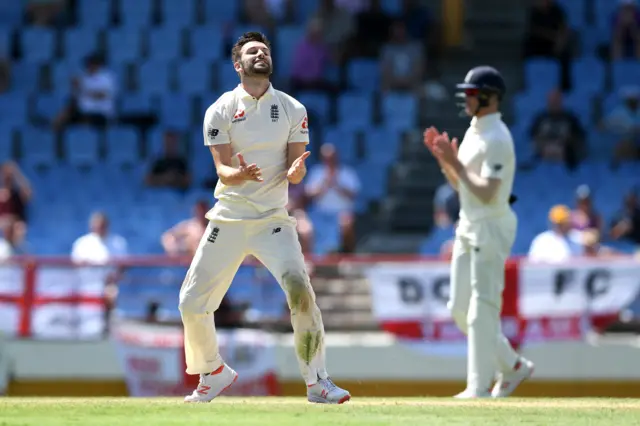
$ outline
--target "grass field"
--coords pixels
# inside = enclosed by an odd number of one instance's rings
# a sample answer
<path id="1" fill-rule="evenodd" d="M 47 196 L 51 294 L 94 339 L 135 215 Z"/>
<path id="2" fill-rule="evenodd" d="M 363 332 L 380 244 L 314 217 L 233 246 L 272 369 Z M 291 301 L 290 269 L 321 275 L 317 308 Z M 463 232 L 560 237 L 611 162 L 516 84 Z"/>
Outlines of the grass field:
<path id="1" fill-rule="evenodd" d="M 326 425 L 336 426 L 411 425 L 448 426 L 453 425 L 490 425 L 494 424 L 517 425 L 640 425 L 640 401 L 629 399 L 517 399 L 462 401 L 440 398 L 387 398 L 359 398 L 340 406 L 311 405 L 302 398 L 226 398 L 222 397 L 209 404 L 183 404 L 180 399 L 168 398 L 146 399 L 116 398 L 67 399 L 55 398 L 0 398 L 0 426 L 47 426 L 96 425 L 107 426 L 178 425 L 185 426 L 208 425 L 259 426 Z"/>

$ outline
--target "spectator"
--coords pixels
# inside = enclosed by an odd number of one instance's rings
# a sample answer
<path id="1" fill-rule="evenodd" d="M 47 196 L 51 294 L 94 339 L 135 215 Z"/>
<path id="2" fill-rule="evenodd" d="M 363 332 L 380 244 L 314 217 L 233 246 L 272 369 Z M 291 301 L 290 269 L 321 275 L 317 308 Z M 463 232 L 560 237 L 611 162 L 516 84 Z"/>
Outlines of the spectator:
<path id="1" fill-rule="evenodd" d="M 551 263 L 560 263 L 566 261 L 572 257 L 583 255 L 584 250 L 582 244 L 580 236 L 575 233 L 572 229 L 571 220 L 571 213 L 568 207 L 563 205 L 556 205 L 549 211 L 549 220 L 552 226 L 550 230 L 544 232 L 535 237 L 530 247 L 528 255 L 528 260 L 532 262 Z"/>
<path id="2" fill-rule="evenodd" d="M 37 26 L 53 26 L 60 19 L 65 8 L 66 0 L 27 0 L 27 18 L 30 23 Z"/>
<path id="3" fill-rule="evenodd" d="M 630 191 L 625 197 L 623 201 L 623 207 L 614 220 L 610 232 L 611 238 L 614 240 L 621 240 L 631 242 L 636 248 L 636 250 L 640 251 L 640 205 L 636 191 Z"/>
<path id="4" fill-rule="evenodd" d="M 602 245 L 600 239 L 600 232 L 595 229 L 590 229 L 582 232 L 582 240 L 584 253 L 583 255 L 587 257 L 608 257 L 617 255 L 616 251 L 609 247 Z"/>
<path id="5" fill-rule="evenodd" d="M 0 227 L 9 222 L 16 219 L 21 221 L 26 222 L 26 211 L 27 205 L 32 196 L 32 191 L 31 186 L 28 180 L 22 173 L 17 165 L 13 162 L 6 162 L 0 168 Z"/>
<path id="6" fill-rule="evenodd" d="M 163 155 L 155 160 L 149 173 L 146 179 L 147 186 L 158 187 L 166 187 L 180 189 L 185 189 L 190 186 L 191 180 L 187 159 L 180 153 L 180 142 L 179 135 L 171 130 L 164 133 L 164 151 Z"/>
<path id="7" fill-rule="evenodd" d="M 590 230 L 594 230 L 598 232 L 602 232 L 602 219 L 593 206 L 590 187 L 586 185 L 580 185 L 576 191 L 576 207 L 572 212 L 572 228 L 581 231 Z"/>
<path id="8" fill-rule="evenodd" d="M 619 0 L 620 4 L 613 18 L 612 29 L 611 55 L 614 60 L 619 59 L 631 59 L 635 58 L 640 59 L 640 11 L 637 4 L 637 0 Z"/>
<path id="9" fill-rule="evenodd" d="M 292 61 L 292 68 L 291 72 L 292 84 L 292 89 L 296 91 L 301 90 L 312 90 L 329 91 L 333 90 L 332 86 L 325 78 L 325 72 L 331 60 L 331 53 L 323 41 L 322 26 L 320 20 L 314 19 L 309 22 L 306 35 L 296 46 Z"/>
<path id="10" fill-rule="evenodd" d="M 408 36 L 406 27 L 403 22 L 398 20 L 391 25 L 389 41 L 382 49 L 380 65 L 381 69 L 381 83 L 383 91 L 412 91 L 417 93 L 420 89 L 423 80 L 425 64 L 424 51 L 418 42 L 410 40 Z"/>
<path id="11" fill-rule="evenodd" d="M 547 110 L 541 111 L 535 118 L 531 130 L 531 136 L 535 146 L 537 157 L 547 160 L 556 161 L 563 161 L 569 169 L 574 169 L 583 155 L 584 147 L 584 131 L 577 117 L 570 111 L 564 108 L 562 104 L 562 95 L 560 91 L 554 90 L 548 94 Z"/>
<path id="12" fill-rule="evenodd" d="M 350 166 L 340 165 L 337 152 L 332 144 L 324 144 L 321 148 L 321 158 L 323 164 L 314 166 L 310 171 L 306 187 L 307 193 L 314 205 L 316 211 L 338 220 L 341 228 L 342 246 L 341 251 L 346 252 L 354 252 L 356 241 L 354 223 L 355 198 L 360 189 L 360 182 L 356 173 Z"/>
<path id="13" fill-rule="evenodd" d="M 3 238 L 0 238 L 0 261 L 6 260 L 13 256 L 27 254 L 28 250 L 25 241 L 26 231 L 26 227 L 25 223 L 19 220 L 11 220 L 4 225 L 3 232 Z"/>
<path id="14" fill-rule="evenodd" d="M 71 253 L 71 257 L 74 262 L 83 263 L 94 263 L 99 264 L 106 263 L 113 258 L 122 257 L 127 255 L 127 243 L 125 239 L 119 235 L 111 234 L 109 230 L 109 221 L 106 215 L 101 212 L 96 212 L 91 215 L 89 224 L 90 232 L 78 238 L 73 244 Z"/>
<path id="15" fill-rule="evenodd" d="M 431 19 L 429 11 L 419 0 L 402 0 L 402 8 L 400 16 L 407 30 L 408 35 L 410 38 L 419 42 L 423 45 L 425 54 L 428 54 L 430 44 L 434 44 L 434 37 L 438 32 L 433 30 L 434 24 Z"/>
<path id="16" fill-rule="evenodd" d="M 640 158 L 640 88 L 635 86 L 631 86 L 622 89 L 620 93 L 620 97 L 623 101 L 620 105 L 616 106 L 602 121 L 601 126 L 605 131 L 618 137 L 619 141 L 616 147 L 613 162 L 613 166 L 624 160 L 636 160 Z"/>
<path id="17" fill-rule="evenodd" d="M 346 59 L 348 42 L 355 32 L 355 23 L 351 14 L 346 10 L 336 4 L 335 0 L 321 0 L 319 8 L 313 18 L 321 21 L 324 43 L 332 53 L 332 56 L 337 62 L 341 63 Z"/>
<path id="18" fill-rule="evenodd" d="M 209 207 L 208 203 L 204 200 L 200 200 L 195 203 L 193 210 L 193 217 L 180 222 L 165 232 L 161 238 L 162 245 L 166 253 L 170 255 L 184 255 L 189 257 L 193 257 L 207 226 L 209 221 L 206 217 Z"/>
<path id="19" fill-rule="evenodd" d="M 296 219 L 296 229 L 298 234 L 298 238 L 302 249 L 303 254 L 310 254 L 313 252 L 314 242 L 314 230 L 313 225 L 307 214 L 305 209 L 306 205 L 306 196 L 304 187 L 301 185 L 289 185 L 288 200 L 287 209 L 290 215 Z"/>
<path id="20" fill-rule="evenodd" d="M 58 116 L 54 122 L 54 127 L 59 130 L 68 124 L 85 124 L 97 126 L 105 126 L 114 115 L 115 108 L 116 82 L 111 72 L 105 67 L 104 60 L 100 55 L 94 54 L 85 59 L 85 71 L 79 76 L 72 78 L 72 99 L 70 103 Z"/>
<path id="21" fill-rule="evenodd" d="M 356 19 L 357 25 L 357 30 L 354 48 L 358 50 L 354 52 L 357 56 L 370 57 L 379 57 L 380 50 L 386 41 L 388 36 L 388 30 L 391 26 L 391 18 L 386 15 L 382 7 L 380 0 L 371 0 L 369 9 L 366 9 L 357 15 Z"/>
<path id="22" fill-rule="evenodd" d="M 458 221 L 459 212 L 460 206 L 457 192 L 453 189 L 449 183 L 445 182 L 437 188 L 434 198 L 434 223 L 441 228 L 448 228 Z"/>
<path id="23" fill-rule="evenodd" d="M 536 2 L 529 12 L 528 24 L 528 28 L 525 40 L 525 57 L 539 57 L 554 58 L 560 60 L 562 68 L 562 85 L 564 89 L 570 89 L 570 62 L 571 58 L 570 39 L 570 32 L 567 22 L 566 15 L 562 7 L 553 0 L 536 0 Z"/>

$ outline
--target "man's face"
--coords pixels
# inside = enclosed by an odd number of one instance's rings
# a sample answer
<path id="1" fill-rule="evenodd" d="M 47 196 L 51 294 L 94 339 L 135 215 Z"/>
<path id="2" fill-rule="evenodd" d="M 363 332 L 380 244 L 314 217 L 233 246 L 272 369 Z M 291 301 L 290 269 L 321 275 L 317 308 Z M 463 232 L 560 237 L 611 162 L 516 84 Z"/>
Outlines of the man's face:
<path id="1" fill-rule="evenodd" d="M 242 72 L 243 75 L 247 77 L 269 77 L 272 72 L 272 62 L 271 53 L 267 46 L 263 43 L 255 41 L 244 44 L 241 50 L 240 60 L 234 64 L 236 72 Z"/>
<path id="2" fill-rule="evenodd" d="M 470 117 L 475 115 L 476 111 L 478 111 L 479 101 L 477 96 L 467 94 L 465 97 L 465 113 Z"/>
<path id="3" fill-rule="evenodd" d="M 101 236 L 105 236 L 108 231 L 108 221 L 105 216 L 100 214 L 96 214 L 91 218 L 90 225 L 91 231 Z"/>

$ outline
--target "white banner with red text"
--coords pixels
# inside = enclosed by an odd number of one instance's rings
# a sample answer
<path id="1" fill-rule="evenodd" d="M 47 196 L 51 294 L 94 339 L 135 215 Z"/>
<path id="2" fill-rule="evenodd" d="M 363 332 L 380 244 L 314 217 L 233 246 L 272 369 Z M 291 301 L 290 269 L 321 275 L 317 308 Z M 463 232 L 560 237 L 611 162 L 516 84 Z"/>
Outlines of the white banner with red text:
<path id="1" fill-rule="evenodd" d="M 640 296 L 640 262 L 625 260 L 594 260 L 555 265 L 532 264 L 525 261 L 509 261 L 505 269 L 505 289 L 503 295 L 502 324 L 503 332 L 515 347 L 539 342 L 576 340 L 583 339 L 588 331 L 599 331 L 617 319 L 620 313 Z M 366 273 L 371 286 L 374 314 L 383 329 L 394 334 L 400 339 L 422 351 L 464 354 L 466 337 L 458 330 L 446 306 L 450 293 L 449 271 L 450 265 L 446 262 L 384 262 L 367 269 Z"/>
<path id="2" fill-rule="evenodd" d="M 169 396 L 180 396 L 190 394 L 197 385 L 199 379 L 197 375 L 186 375 L 185 370 L 182 326 L 148 324 L 124 321 L 113 324 L 112 334 L 124 373 L 130 395 L 138 397 Z M 275 346 L 269 333 L 257 330 L 236 329 L 238 330 L 218 330 L 218 342 L 221 357 L 238 372 L 239 380 L 225 395 L 259 396 L 280 395 L 276 369 Z"/>

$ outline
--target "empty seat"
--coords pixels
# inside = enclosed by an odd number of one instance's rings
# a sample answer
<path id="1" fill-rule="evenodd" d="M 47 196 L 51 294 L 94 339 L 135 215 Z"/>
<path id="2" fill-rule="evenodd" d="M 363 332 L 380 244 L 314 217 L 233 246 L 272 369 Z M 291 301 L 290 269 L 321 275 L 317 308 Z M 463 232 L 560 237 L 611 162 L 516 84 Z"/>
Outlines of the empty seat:
<path id="1" fill-rule="evenodd" d="M 123 26 L 137 28 L 149 27 L 152 23 L 153 7 L 153 0 L 137 0 L 133 1 L 129 0 L 119 0 L 119 14 L 120 22 Z"/>
<path id="2" fill-rule="evenodd" d="M 12 34 L 9 28 L 0 28 L 0 55 L 5 57 L 10 55 L 11 52 Z"/>
<path id="3" fill-rule="evenodd" d="M 83 0 L 77 3 L 79 24 L 83 27 L 96 29 L 97 30 L 106 28 L 110 25 L 113 14 L 113 4 L 112 0 Z"/>
<path id="4" fill-rule="evenodd" d="M 79 126 L 68 128 L 64 135 L 64 145 L 65 157 L 69 164 L 81 166 L 93 165 L 98 162 L 99 150 L 99 139 L 98 132 L 91 127 Z"/>
<path id="5" fill-rule="evenodd" d="M 14 130 L 13 126 L 8 125 L 4 123 L 0 123 L 0 141 L 3 141 L 0 144 L 0 163 L 14 158 L 13 145 L 13 136 Z"/>
<path id="6" fill-rule="evenodd" d="M 637 86 L 640 82 L 640 62 L 633 60 L 622 60 L 613 62 L 612 67 L 612 86 L 613 90 L 618 90 L 626 86 Z"/>
<path id="7" fill-rule="evenodd" d="M 592 121 L 593 109 L 593 103 L 591 95 L 585 92 L 578 92 L 574 91 L 564 97 L 564 105 L 570 110 L 574 112 L 584 126 L 589 126 Z"/>
<path id="8" fill-rule="evenodd" d="M 182 30 L 168 27 L 152 29 L 148 34 L 148 57 L 153 60 L 163 60 L 167 61 L 176 59 L 182 56 L 183 43 Z"/>
<path id="9" fill-rule="evenodd" d="M 151 96 L 146 93 L 128 93 L 121 95 L 119 103 L 119 109 L 120 115 L 145 115 L 153 113 L 155 109 Z"/>
<path id="10" fill-rule="evenodd" d="M 162 0 L 160 3 L 162 18 L 164 27 L 175 29 L 189 28 L 195 22 L 196 14 L 195 6 L 196 0 Z"/>
<path id="11" fill-rule="evenodd" d="M 27 127 L 20 132 L 20 143 L 22 158 L 22 163 L 26 166 L 30 167 L 47 166 L 53 166 L 57 160 L 54 134 L 50 131 L 31 127 Z"/>
<path id="12" fill-rule="evenodd" d="M 558 87 L 560 82 L 560 68 L 559 64 L 556 60 L 536 58 L 528 60 L 525 64 L 525 84 L 528 91 L 546 91 Z"/>
<path id="13" fill-rule="evenodd" d="M 34 63 L 45 63 L 52 59 L 54 55 L 55 45 L 55 33 L 51 30 L 43 28 L 32 27 L 21 30 L 20 43 L 24 61 Z"/>
<path id="14" fill-rule="evenodd" d="M 239 77 L 230 61 L 226 60 L 222 60 L 218 62 L 216 67 L 217 73 L 217 88 L 219 92 L 223 92 L 232 90 L 239 85 Z"/>
<path id="15" fill-rule="evenodd" d="M 28 101 L 24 94 L 19 92 L 7 92 L 9 93 L 0 94 L 0 122 L 19 127 L 26 123 L 28 116 Z"/>
<path id="16" fill-rule="evenodd" d="M 350 61 L 347 67 L 347 73 L 348 85 L 350 88 L 366 92 L 374 92 L 379 90 L 380 85 L 379 66 L 377 61 L 370 59 L 357 58 Z"/>
<path id="17" fill-rule="evenodd" d="M 306 108 L 311 117 L 319 121 L 321 125 L 327 124 L 330 119 L 330 99 L 325 93 L 315 92 L 300 92 L 297 96 L 297 100 L 301 102 Z"/>
<path id="18" fill-rule="evenodd" d="M 138 66 L 137 73 L 137 86 L 139 91 L 151 94 L 161 94 L 167 91 L 169 84 L 169 72 L 170 66 L 168 62 L 164 61 L 148 60 Z"/>
<path id="19" fill-rule="evenodd" d="M 603 92 L 605 85 L 606 71 L 605 66 L 601 60 L 596 57 L 590 56 L 576 59 L 572 63 L 571 68 L 573 91 L 576 92 L 582 92 L 590 94 L 597 94 Z"/>
<path id="20" fill-rule="evenodd" d="M 296 46 L 304 36 L 304 29 L 296 26 L 286 26 L 277 29 L 274 46 L 274 57 L 277 58 L 278 65 L 278 75 L 283 78 L 287 78 L 290 74 L 292 66 L 292 61 Z"/>
<path id="21" fill-rule="evenodd" d="M 318 9 L 319 4 L 319 0 L 302 0 L 294 3 L 295 11 L 295 18 L 296 22 L 302 24 L 309 21 L 309 20 L 314 14 Z"/>
<path id="22" fill-rule="evenodd" d="M 414 128 L 417 123 L 417 112 L 418 102 L 415 96 L 407 94 L 388 94 L 382 98 L 382 114 L 384 118 L 384 122 L 385 126 L 395 129 L 408 130 Z"/>
<path id="23" fill-rule="evenodd" d="M 123 28 L 121 29 L 113 29 L 107 32 L 107 47 L 109 54 L 109 62 L 113 64 L 126 63 L 134 63 L 141 57 L 141 33 L 139 29 Z"/>
<path id="24" fill-rule="evenodd" d="M 16 27 L 20 25 L 22 20 L 24 6 L 22 2 L 15 1 L 2 1 L 0 4 L 0 26 L 5 27 Z"/>
<path id="25" fill-rule="evenodd" d="M 167 93 L 160 98 L 160 122 L 167 127 L 174 129 L 187 130 L 191 125 L 191 121 L 193 116 L 192 111 L 192 100 L 188 95 L 176 93 Z"/>
<path id="26" fill-rule="evenodd" d="M 382 127 L 368 129 L 365 135 L 365 158 L 369 164 L 389 165 L 394 162 L 397 157 L 401 140 L 401 133 L 395 129 Z"/>
<path id="27" fill-rule="evenodd" d="M 596 26 L 598 29 L 609 32 L 611 35 L 611 27 L 613 14 L 616 10 L 620 2 L 608 0 L 594 0 L 594 14 Z M 567 1 L 572 1 L 570 0 L 564 0 Z"/>
<path id="28" fill-rule="evenodd" d="M 23 94 L 29 94 L 37 91 L 40 89 L 41 71 L 41 65 L 34 63 L 29 63 L 24 61 L 22 62 L 16 62 L 12 64 L 11 75 L 11 86 L 14 91 L 20 92 Z"/>
<path id="29" fill-rule="evenodd" d="M 337 102 L 337 124 L 340 128 L 355 130 L 364 130 L 371 126 L 373 119 L 373 102 L 371 94 L 347 92 L 339 95 Z"/>
<path id="30" fill-rule="evenodd" d="M 134 165 L 138 163 L 140 158 L 139 154 L 140 150 L 140 136 L 138 130 L 134 128 L 124 127 L 117 127 L 113 128 L 109 128 L 106 133 L 106 137 L 107 159 L 109 163 L 117 165 Z"/>
<path id="31" fill-rule="evenodd" d="M 558 3 L 564 10 L 567 17 L 568 23 L 572 28 L 580 30 L 585 26 L 586 22 L 586 0 L 559 0 Z"/>
<path id="32" fill-rule="evenodd" d="M 358 162 L 358 158 L 357 141 L 355 133 L 354 131 L 338 128 L 329 128 L 324 133 L 322 142 L 325 144 L 331 144 L 335 146 L 339 156 L 340 162 L 353 165 Z"/>
<path id="33" fill-rule="evenodd" d="M 56 92 L 49 94 L 42 94 L 36 97 L 33 104 L 33 111 L 31 115 L 38 120 L 42 120 L 50 124 L 54 119 L 65 107 L 67 103 L 67 96 L 61 92 Z"/>
<path id="34" fill-rule="evenodd" d="M 196 95 L 209 92 L 212 90 L 212 80 L 211 72 L 212 68 L 210 62 L 201 59 L 197 57 L 195 57 L 188 61 L 182 61 L 178 64 L 177 73 L 178 90 L 184 94 Z"/>
<path id="35" fill-rule="evenodd" d="M 190 30 L 189 37 L 190 55 L 195 58 L 212 60 L 217 60 L 223 57 L 223 36 L 219 28 L 215 27 L 195 27 Z"/>
<path id="36" fill-rule="evenodd" d="M 68 29 L 63 34 L 63 41 L 65 58 L 66 62 L 76 65 L 76 64 L 80 65 L 87 56 L 97 50 L 97 46 L 95 30 L 93 27 L 78 27 L 80 28 Z"/>
<path id="37" fill-rule="evenodd" d="M 205 9 L 204 11 L 206 23 L 224 23 L 235 22 L 238 20 L 240 13 L 240 2 L 236 1 L 205 0 Z"/>

